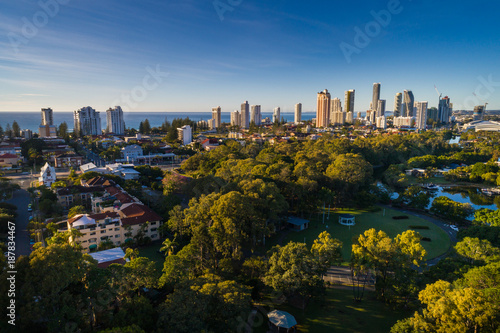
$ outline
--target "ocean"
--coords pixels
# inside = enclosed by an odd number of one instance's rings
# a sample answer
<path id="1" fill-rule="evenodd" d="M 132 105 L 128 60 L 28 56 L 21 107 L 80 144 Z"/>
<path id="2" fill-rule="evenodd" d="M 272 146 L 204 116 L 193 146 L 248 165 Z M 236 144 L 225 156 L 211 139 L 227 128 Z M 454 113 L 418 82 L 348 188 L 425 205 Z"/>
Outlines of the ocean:
<path id="1" fill-rule="evenodd" d="M 148 119 L 151 126 L 156 127 L 160 126 L 166 119 L 170 121 L 176 118 L 184 118 L 189 117 L 192 121 L 207 120 L 211 119 L 211 112 L 124 112 L 124 119 L 126 128 L 133 128 L 138 129 L 141 121 Z M 7 123 L 12 126 L 12 122 L 16 121 L 19 125 L 21 129 L 28 129 L 34 132 L 38 133 L 38 129 L 41 122 L 41 112 L 0 112 L 0 124 L 5 131 Z M 72 132 L 74 125 L 73 116 L 73 112 L 53 112 L 54 125 L 58 126 L 65 121 L 68 126 L 68 130 Z M 281 112 L 281 116 L 287 121 L 294 121 L 294 112 Z M 302 112 L 302 120 L 309 120 L 316 117 L 316 112 Z M 230 112 L 222 112 L 221 118 L 222 122 L 230 123 Z M 102 129 L 106 129 L 106 112 L 100 112 Z M 272 120 L 272 112 L 262 112 L 263 118 L 269 117 Z"/>

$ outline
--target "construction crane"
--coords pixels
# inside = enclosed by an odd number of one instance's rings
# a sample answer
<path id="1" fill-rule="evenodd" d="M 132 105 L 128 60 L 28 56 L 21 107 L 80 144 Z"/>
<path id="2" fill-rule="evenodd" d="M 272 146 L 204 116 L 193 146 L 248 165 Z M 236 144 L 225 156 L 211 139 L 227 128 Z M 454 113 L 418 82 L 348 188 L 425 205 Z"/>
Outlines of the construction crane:
<path id="1" fill-rule="evenodd" d="M 484 103 L 484 112 L 486 112 L 487 105 L 490 103 L 486 102 L 475 94 L 475 93 L 472 94 L 480 101 Z"/>
<path id="2" fill-rule="evenodd" d="M 439 100 L 441 100 L 442 94 L 442 92 L 441 94 L 436 86 L 435 84 L 434 87 L 436 91 L 439 96 Z"/>

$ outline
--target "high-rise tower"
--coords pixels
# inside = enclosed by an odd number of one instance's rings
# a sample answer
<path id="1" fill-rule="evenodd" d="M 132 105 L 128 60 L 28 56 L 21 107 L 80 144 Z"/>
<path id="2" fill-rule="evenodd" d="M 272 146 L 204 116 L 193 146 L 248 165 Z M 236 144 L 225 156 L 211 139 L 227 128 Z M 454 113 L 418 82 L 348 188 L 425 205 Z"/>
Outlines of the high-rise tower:
<path id="1" fill-rule="evenodd" d="M 372 106 L 372 109 L 376 111 L 378 106 L 378 102 L 380 98 L 380 94 L 381 84 L 379 83 L 374 83 L 373 86 Z"/>
<path id="2" fill-rule="evenodd" d="M 106 112 L 107 126 L 106 131 L 109 133 L 113 133 L 119 135 L 124 134 L 125 132 L 125 125 L 123 116 L 123 112 L 120 106 L 115 106 L 115 108 L 109 108 Z"/>
<path id="3" fill-rule="evenodd" d="M 241 127 L 244 128 L 249 128 L 250 118 L 250 112 L 249 105 L 248 101 L 245 101 L 245 102 L 241 104 L 240 123 Z"/>
<path id="4" fill-rule="evenodd" d="M 414 116 L 413 112 L 414 104 L 414 98 L 413 94 L 411 90 L 404 90 L 404 97 L 403 112 L 403 116 L 406 117 L 412 117 Z"/>
<path id="5" fill-rule="evenodd" d="M 323 90 L 325 91 L 317 93 L 317 104 L 316 127 L 327 127 L 330 123 L 330 110 L 331 96 L 327 89 Z"/>
<path id="6" fill-rule="evenodd" d="M 394 104 L 394 108 L 393 113 L 394 111 L 394 117 L 398 117 L 401 116 L 402 98 L 402 93 L 397 93 L 395 96 Z"/>
<path id="7" fill-rule="evenodd" d="M 301 122 L 302 110 L 302 105 L 303 104 L 299 103 L 295 105 L 295 124 L 299 124 Z"/>

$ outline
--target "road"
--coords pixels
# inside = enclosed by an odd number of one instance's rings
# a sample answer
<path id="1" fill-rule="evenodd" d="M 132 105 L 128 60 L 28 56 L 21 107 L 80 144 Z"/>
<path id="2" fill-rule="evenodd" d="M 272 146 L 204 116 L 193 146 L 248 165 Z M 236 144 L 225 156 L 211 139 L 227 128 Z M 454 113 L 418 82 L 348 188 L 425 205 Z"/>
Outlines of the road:
<path id="1" fill-rule="evenodd" d="M 33 213 L 27 211 L 30 200 L 30 195 L 25 189 L 21 189 L 14 192 L 13 197 L 9 200 L 5 201 L 18 207 L 17 212 L 18 215 L 16 219 L 16 239 L 15 241 L 16 245 L 16 249 L 15 253 L 17 258 L 21 255 L 27 255 L 31 254 L 29 241 L 30 237 L 27 227 L 29 220 L 29 216 Z"/>
<path id="2" fill-rule="evenodd" d="M 4 177 L 7 178 L 16 183 L 20 185 L 22 189 L 26 189 L 25 190 L 29 188 L 32 181 L 38 181 L 39 175 L 39 173 L 33 175 L 33 177 L 29 172 L 26 172 L 17 174 L 12 175 L 8 175 Z M 70 172 L 66 169 L 59 171 L 56 168 L 56 174 L 58 179 L 64 178 L 68 177 Z M 76 170 L 75 170 L 78 175 L 81 172 Z"/>

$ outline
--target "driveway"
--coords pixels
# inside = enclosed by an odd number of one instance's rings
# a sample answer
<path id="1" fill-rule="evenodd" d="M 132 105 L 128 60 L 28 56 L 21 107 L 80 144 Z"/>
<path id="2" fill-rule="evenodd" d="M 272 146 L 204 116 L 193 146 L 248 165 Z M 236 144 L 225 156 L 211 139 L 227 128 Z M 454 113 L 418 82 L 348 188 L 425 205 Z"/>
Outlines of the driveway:
<path id="1" fill-rule="evenodd" d="M 16 239 L 15 241 L 16 245 L 16 249 L 15 253 L 17 258 L 21 255 L 27 255 L 31 254 L 29 241 L 30 237 L 27 228 L 29 220 L 29 216 L 34 212 L 29 212 L 27 211 L 30 200 L 30 195 L 26 190 L 22 189 L 14 192 L 13 197 L 9 200 L 5 201 L 18 207 L 17 212 L 18 215 L 16 219 Z"/>

